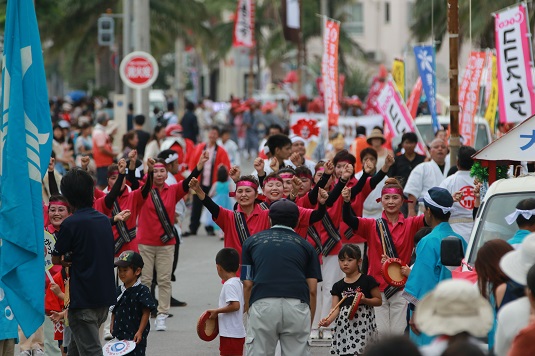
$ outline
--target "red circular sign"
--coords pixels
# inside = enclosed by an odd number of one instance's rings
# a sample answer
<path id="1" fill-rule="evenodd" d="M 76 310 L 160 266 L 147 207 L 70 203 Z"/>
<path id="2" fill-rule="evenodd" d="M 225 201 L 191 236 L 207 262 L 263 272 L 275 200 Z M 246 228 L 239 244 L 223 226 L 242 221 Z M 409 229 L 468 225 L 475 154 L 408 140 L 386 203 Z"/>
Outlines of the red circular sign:
<path id="1" fill-rule="evenodd" d="M 158 74 L 158 65 L 155 59 L 149 53 L 139 52 L 133 52 L 125 56 L 120 66 L 120 74 L 123 81 L 130 87 L 139 89 L 146 88 L 152 85 L 156 79 Z"/>
<path id="2" fill-rule="evenodd" d="M 144 84 L 149 81 L 152 77 L 154 73 L 154 69 L 151 63 L 145 58 L 136 56 L 131 59 L 126 64 L 124 69 L 124 73 L 127 78 L 134 83 L 139 84 Z"/>

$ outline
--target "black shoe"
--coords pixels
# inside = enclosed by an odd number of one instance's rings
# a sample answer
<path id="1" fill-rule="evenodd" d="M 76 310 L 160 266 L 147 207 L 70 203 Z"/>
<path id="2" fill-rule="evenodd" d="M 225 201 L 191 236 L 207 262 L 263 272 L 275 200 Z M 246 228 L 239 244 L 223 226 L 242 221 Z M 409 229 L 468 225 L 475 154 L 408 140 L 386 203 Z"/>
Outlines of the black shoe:
<path id="1" fill-rule="evenodd" d="M 215 236 L 215 232 L 213 231 L 207 231 L 207 235 L 210 236 Z"/>
<path id="2" fill-rule="evenodd" d="M 172 282 L 176 281 L 176 278 L 174 274 L 172 274 L 171 279 Z"/>
<path id="3" fill-rule="evenodd" d="M 171 307 L 182 307 L 187 306 L 187 303 L 185 302 L 180 301 L 172 297 L 171 298 Z"/>
<path id="4" fill-rule="evenodd" d="M 187 231 L 183 233 L 182 233 L 181 237 L 185 237 L 194 236 L 196 235 L 196 232 L 193 232 Z"/>

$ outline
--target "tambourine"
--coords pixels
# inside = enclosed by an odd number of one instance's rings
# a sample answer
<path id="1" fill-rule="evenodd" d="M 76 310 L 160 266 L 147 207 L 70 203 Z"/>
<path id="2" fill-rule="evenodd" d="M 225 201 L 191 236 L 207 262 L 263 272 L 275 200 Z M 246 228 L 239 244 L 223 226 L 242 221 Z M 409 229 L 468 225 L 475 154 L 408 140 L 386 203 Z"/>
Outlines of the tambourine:
<path id="1" fill-rule="evenodd" d="M 407 279 L 408 278 L 401 273 L 401 268 L 403 265 L 402 261 L 398 258 L 388 258 L 383 264 L 381 269 L 381 273 L 385 281 L 390 285 L 396 287 L 403 287 L 406 283 Z"/>
<path id="2" fill-rule="evenodd" d="M 113 339 L 104 345 L 102 349 L 104 356 L 118 356 L 125 355 L 133 351 L 136 347 L 136 342 L 129 340 L 121 340 Z"/>
<path id="3" fill-rule="evenodd" d="M 353 318 L 354 318 L 359 306 L 361 298 L 363 297 L 363 293 L 357 290 L 349 311 L 348 318 L 349 320 L 353 320 Z"/>
<path id="4" fill-rule="evenodd" d="M 210 313 L 206 310 L 200 317 L 197 324 L 197 333 L 200 339 L 208 342 L 213 340 L 217 337 L 218 333 L 218 318 L 214 319 L 210 319 Z"/>

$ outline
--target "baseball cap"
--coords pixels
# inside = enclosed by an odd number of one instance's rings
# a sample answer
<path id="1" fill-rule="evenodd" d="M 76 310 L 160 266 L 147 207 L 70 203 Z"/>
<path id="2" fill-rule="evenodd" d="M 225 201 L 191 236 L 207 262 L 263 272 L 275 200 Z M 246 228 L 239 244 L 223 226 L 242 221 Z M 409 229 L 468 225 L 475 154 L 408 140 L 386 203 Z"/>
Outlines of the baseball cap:
<path id="1" fill-rule="evenodd" d="M 117 266 L 126 267 L 131 266 L 136 267 L 143 268 L 144 264 L 143 260 L 140 254 L 135 252 L 131 250 L 126 250 L 128 251 L 123 251 L 117 259 L 114 264 Z"/>
<path id="2" fill-rule="evenodd" d="M 269 212 L 269 217 L 274 221 L 278 222 L 282 222 L 291 224 L 295 220 L 295 225 L 290 227 L 294 228 L 299 218 L 299 209 L 295 203 L 287 199 L 284 198 L 274 202 L 270 205 Z"/>

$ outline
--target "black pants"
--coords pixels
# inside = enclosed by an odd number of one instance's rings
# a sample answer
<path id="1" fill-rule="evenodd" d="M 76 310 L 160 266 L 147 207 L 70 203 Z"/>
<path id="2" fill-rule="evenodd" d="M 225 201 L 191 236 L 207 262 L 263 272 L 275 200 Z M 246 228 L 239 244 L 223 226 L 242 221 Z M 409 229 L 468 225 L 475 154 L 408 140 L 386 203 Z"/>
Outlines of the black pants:
<path id="1" fill-rule="evenodd" d="M 192 234 L 196 234 L 198 229 L 200 225 L 200 220 L 203 208 L 202 202 L 195 193 L 193 197 L 192 209 L 190 221 L 189 230 Z M 202 189 L 207 195 L 211 187 L 207 186 L 201 185 Z M 212 226 L 205 227 L 207 232 L 213 232 L 213 228 Z"/>

